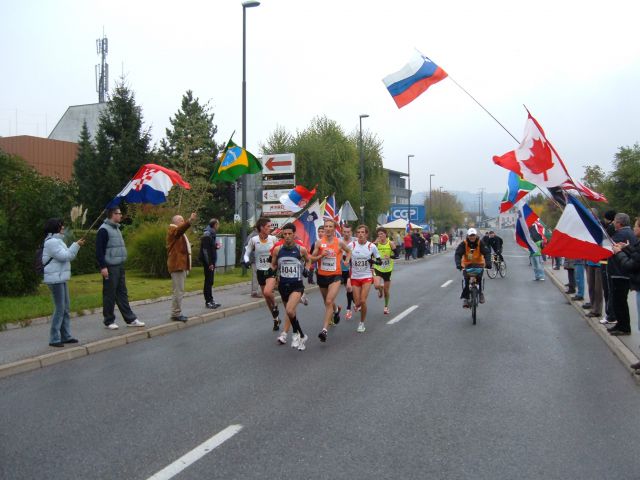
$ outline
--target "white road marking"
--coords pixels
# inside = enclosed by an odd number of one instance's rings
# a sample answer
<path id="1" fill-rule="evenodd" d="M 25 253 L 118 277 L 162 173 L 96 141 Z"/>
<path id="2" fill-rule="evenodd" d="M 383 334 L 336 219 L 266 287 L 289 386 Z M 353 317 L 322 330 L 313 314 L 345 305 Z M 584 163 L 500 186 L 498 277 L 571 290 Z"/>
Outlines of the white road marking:
<path id="1" fill-rule="evenodd" d="M 391 320 L 387 322 L 388 325 L 396 323 L 403 319 L 405 317 L 419 307 L 417 306 L 419 305 L 415 305 L 411 307 L 410 307 L 400 314 Z"/>
<path id="2" fill-rule="evenodd" d="M 149 478 L 148 480 L 169 480 L 182 471 L 216 448 L 242 430 L 243 425 L 231 425 L 221 431 L 172 463 Z"/>
<path id="3" fill-rule="evenodd" d="M 451 280 L 446 281 L 442 286 L 441 284 L 441 288 L 445 288 L 446 287 L 454 281 L 450 279 Z"/>

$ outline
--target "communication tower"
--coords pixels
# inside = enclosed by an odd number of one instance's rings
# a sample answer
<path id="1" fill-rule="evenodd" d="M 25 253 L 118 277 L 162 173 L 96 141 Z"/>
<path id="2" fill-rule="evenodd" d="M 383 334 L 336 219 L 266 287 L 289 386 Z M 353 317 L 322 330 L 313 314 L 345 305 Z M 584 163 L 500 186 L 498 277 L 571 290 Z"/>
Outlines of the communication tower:
<path id="1" fill-rule="evenodd" d="M 101 59 L 101 63 L 95 66 L 96 91 L 98 92 L 99 99 L 99 103 L 105 103 L 108 92 L 108 76 L 109 66 L 106 62 L 106 58 L 108 51 L 108 41 L 103 31 L 103 37 L 96 40 L 97 52 Z"/>

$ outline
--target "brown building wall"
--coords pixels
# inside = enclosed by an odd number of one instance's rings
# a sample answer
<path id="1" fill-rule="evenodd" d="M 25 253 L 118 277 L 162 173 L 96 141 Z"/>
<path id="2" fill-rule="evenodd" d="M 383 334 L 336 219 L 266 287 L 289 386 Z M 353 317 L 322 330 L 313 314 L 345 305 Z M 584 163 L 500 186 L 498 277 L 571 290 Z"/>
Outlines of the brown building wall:
<path id="1" fill-rule="evenodd" d="M 0 149 L 7 153 L 19 156 L 36 169 L 40 174 L 51 177 L 67 181 L 71 180 L 73 169 L 73 165 L 77 157 L 78 151 L 78 145 L 77 143 L 23 135 L 22 136 L 4 137 L 0 137 Z"/>

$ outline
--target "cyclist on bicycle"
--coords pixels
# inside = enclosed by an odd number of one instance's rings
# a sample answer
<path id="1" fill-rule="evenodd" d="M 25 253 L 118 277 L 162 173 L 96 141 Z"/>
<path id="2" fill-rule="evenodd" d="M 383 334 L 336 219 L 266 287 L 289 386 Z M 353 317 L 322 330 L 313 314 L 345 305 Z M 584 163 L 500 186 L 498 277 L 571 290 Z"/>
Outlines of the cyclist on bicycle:
<path id="1" fill-rule="evenodd" d="M 499 261 L 502 262 L 503 260 L 502 252 L 503 248 L 503 239 L 500 237 L 492 230 L 488 234 L 487 246 L 496 254 Z"/>
<path id="2" fill-rule="evenodd" d="M 468 268 L 482 268 L 491 269 L 490 249 L 479 239 L 476 229 L 470 228 L 467 232 L 467 238 L 457 246 L 454 257 L 457 269 L 462 270 Z M 463 299 L 463 308 L 469 308 L 469 276 L 463 272 L 464 280 L 464 285 L 460 299 Z M 485 303 L 484 293 L 482 287 L 482 274 L 479 274 L 477 280 L 480 293 L 479 298 L 479 303 Z"/>

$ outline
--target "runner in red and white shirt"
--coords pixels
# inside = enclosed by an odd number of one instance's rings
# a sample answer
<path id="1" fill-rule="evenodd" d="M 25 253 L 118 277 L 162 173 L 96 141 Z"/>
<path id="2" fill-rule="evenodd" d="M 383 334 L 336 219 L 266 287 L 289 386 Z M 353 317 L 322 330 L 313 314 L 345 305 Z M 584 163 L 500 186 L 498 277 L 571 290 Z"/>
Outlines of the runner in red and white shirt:
<path id="1" fill-rule="evenodd" d="M 373 266 L 374 263 L 382 264 L 379 252 L 375 244 L 368 241 L 368 237 L 369 231 L 367 225 L 359 225 L 356 230 L 357 241 L 353 241 L 348 245 L 351 249 L 351 264 L 350 277 L 356 309 L 360 311 L 360 322 L 357 328 L 357 332 L 361 333 L 365 333 L 365 323 L 367 311 L 366 301 L 374 279 Z"/>

